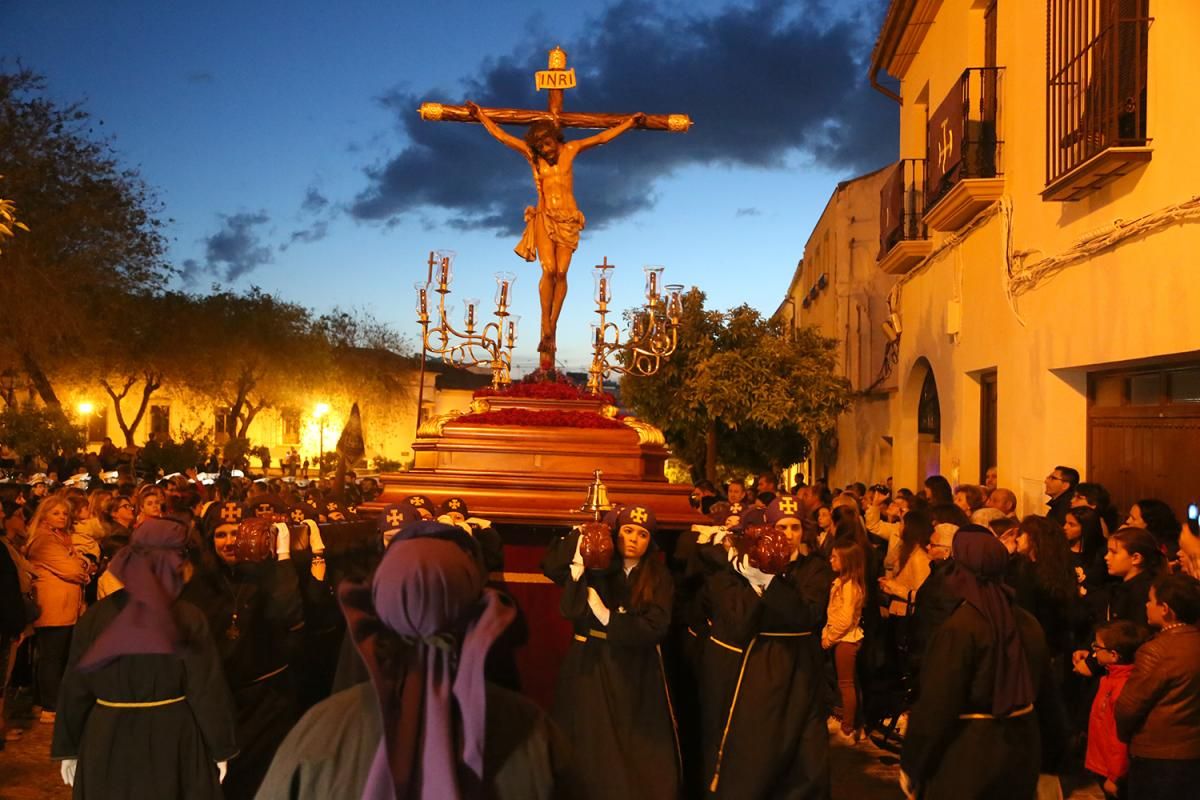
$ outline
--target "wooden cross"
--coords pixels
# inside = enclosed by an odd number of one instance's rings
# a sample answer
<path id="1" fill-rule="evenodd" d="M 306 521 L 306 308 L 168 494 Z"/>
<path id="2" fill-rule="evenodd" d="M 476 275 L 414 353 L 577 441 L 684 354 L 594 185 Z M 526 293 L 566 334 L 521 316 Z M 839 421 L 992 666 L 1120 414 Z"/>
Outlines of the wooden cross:
<path id="1" fill-rule="evenodd" d="M 436 121 L 480 122 L 491 136 L 524 155 L 532 167 L 539 204 L 525 211 L 526 229 L 515 250 L 525 260 L 540 259 L 543 273 L 538 285 L 541 304 L 541 317 L 539 351 L 541 369 L 555 369 L 556 330 L 566 291 L 566 274 L 586 220 L 574 201 L 572 163 L 578 152 L 611 141 L 632 128 L 686 132 L 692 123 L 688 115 L 607 114 L 563 111 L 563 90 L 575 87 L 574 69 L 567 69 L 567 55 L 560 47 L 549 52 L 548 69 L 537 73 L 535 77 L 537 88 L 549 91 L 546 111 L 503 108 L 481 108 L 473 104 L 454 106 L 437 103 L 423 103 L 418 110 L 422 119 Z M 557 130 L 535 134 L 532 141 L 522 141 L 501 129 L 501 124 L 532 125 L 552 122 Z M 602 129 L 602 133 L 563 143 L 561 128 Z"/>
<path id="2" fill-rule="evenodd" d="M 494 121 L 501 124 L 528 125 L 539 120 L 556 121 L 561 128 L 602 129 L 616 127 L 628 118 L 628 114 L 576 112 L 563 112 L 563 93 L 566 88 L 575 88 L 574 69 L 567 69 L 567 54 L 557 46 L 549 52 L 548 69 L 537 73 L 535 77 L 538 90 L 546 89 L 548 93 L 548 105 L 545 111 L 528 109 L 488 108 L 483 109 Z M 418 110 L 422 120 L 479 123 L 467 106 L 430 102 L 421 104 Z M 689 116 L 684 114 L 647 114 L 644 121 L 635 127 L 642 129 L 675 132 L 687 132 L 693 123 Z"/>

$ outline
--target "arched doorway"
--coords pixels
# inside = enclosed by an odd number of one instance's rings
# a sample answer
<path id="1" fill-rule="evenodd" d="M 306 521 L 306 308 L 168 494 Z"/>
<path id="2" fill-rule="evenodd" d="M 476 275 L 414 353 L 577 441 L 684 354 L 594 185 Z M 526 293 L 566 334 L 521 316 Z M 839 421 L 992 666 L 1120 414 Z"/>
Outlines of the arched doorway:
<path id="1" fill-rule="evenodd" d="M 941 445 L 941 416 L 939 396 L 935 377 L 932 369 L 927 360 L 921 358 L 914 367 L 914 379 L 920 370 L 924 373 L 921 379 L 917 405 L 917 482 L 919 486 L 929 476 L 941 473 L 940 465 Z"/>

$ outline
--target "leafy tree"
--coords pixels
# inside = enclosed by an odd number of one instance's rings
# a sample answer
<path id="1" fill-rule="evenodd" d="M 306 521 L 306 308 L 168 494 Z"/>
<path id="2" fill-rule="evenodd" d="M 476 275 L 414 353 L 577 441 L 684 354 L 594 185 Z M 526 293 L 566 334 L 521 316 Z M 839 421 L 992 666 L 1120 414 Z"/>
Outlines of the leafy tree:
<path id="1" fill-rule="evenodd" d="M 28 232 L 28 227 L 16 218 L 16 207 L 14 202 L 8 199 L 0 198 L 0 240 L 14 236 L 14 229 L 21 230 Z M 0 178 L 4 177 L 0 174 Z"/>
<path id="2" fill-rule="evenodd" d="M 230 434 L 235 438 L 247 438 L 250 425 L 260 411 L 319 385 L 332 366 L 332 351 L 313 323 L 310 312 L 302 306 L 282 300 L 255 287 L 243 293 L 214 288 L 213 294 L 196 298 L 187 310 L 189 316 L 177 327 L 203 339 L 195 348 L 206 356 L 183 375 L 181 381 L 193 389 L 217 399 L 228 407 L 237 428 Z"/>
<path id="3" fill-rule="evenodd" d="M 163 258 L 164 246 L 158 204 L 135 170 L 120 167 L 110 140 L 95 138 L 96 123 L 80 104 L 60 105 L 46 98 L 44 80 L 26 69 L 0 74 L 0 173 L 5 174 L 5 192 L 15 199 L 31 232 L 8 241 L 4 254 L 4 279 L 0 284 L 0 356 L 21 367 L 47 407 L 61 407 L 50 377 L 59 363 L 80 358 L 101 331 L 114 325 L 113 298 L 125 293 L 153 290 L 163 285 L 170 272 Z"/>
<path id="4" fill-rule="evenodd" d="M 106 338 L 95 343 L 94 352 L 63 368 L 63 373 L 71 373 L 85 381 L 98 383 L 111 400 L 117 422 L 125 437 L 126 446 L 134 445 L 134 435 L 149 407 L 152 396 L 169 380 L 183 381 L 184 377 L 209 359 L 220 357 L 216 342 L 206 343 L 212 338 L 190 326 L 197 322 L 196 298 L 177 292 L 138 292 L 112 296 L 108 302 L 119 324 L 109 325 L 100 335 Z M 125 404 L 127 398 L 136 401 L 131 411 Z"/>
<path id="5" fill-rule="evenodd" d="M 205 462 L 208 456 L 209 446 L 206 439 L 185 435 L 180 441 L 168 440 L 163 441 L 155 440 L 148 443 L 139 454 L 139 460 L 150 468 L 151 474 L 155 474 L 161 469 L 164 474 L 183 473 Z"/>
<path id="6" fill-rule="evenodd" d="M 845 379 L 836 375 L 835 341 L 822 336 L 811 326 L 793 333 L 778 322 L 766 319 L 745 304 L 723 313 L 704 310 L 704 294 L 695 288 L 685 297 L 677 350 L 656 375 L 648 378 L 625 378 L 622 382 L 622 399 L 637 415 L 662 428 L 675 455 L 690 464 L 694 475 L 716 480 L 719 466 L 750 471 L 775 470 L 806 457 L 811 439 L 834 426 L 838 416 L 849 404 L 850 386 Z"/>
<path id="7" fill-rule="evenodd" d="M 41 407 L 29 403 L 18 406 L 11 406 L 0 412 L 0 439 L 23 458 L 40 456 L 48 462 L 61 453 L 75 453 L 84 443 L 84 432 L 82 427 L 69 418 L 61 408 Z"/>

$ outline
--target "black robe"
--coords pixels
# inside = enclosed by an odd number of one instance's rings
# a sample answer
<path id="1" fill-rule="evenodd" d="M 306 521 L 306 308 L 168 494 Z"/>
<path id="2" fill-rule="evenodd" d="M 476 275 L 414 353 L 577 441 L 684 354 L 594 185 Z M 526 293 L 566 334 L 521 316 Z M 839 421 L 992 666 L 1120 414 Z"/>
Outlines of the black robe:
<path id="1" fill-rule="evenodd" d="M 289 560 L 238 564 L 232 570 L 223 565 L 197 575 L 186 587 L 182 596 L 204 610 L 236 705 L 239 755 L 229 763 L 229 772 L 223 785 L 224 796 L 230 800 L 252 797 L 273 758 L 276 748 L 299 717 L 294 681 L 287 666 L 300 657 L 304 625 L 303 610 L 296 571 Z M 232 636 L 234 604 L 238 613 L 236 638 Z"/>
<path id="2" fill-rule="evenodd" d="M 68 664 L 61 686 L 51 752 L 53 759 L 78 758 L 74 798 L 221 798 L 216 762 L 229 759 L 236 754 L 233 705 L 203 613 L 185 601 L 176 602 L 173 611 L 184 645 L 180 655 L 127 655 L 86 674 L 75 665 L 128 602 L 128 594 L 122 589 L 98 602 L 84 614 L 75 628 Z M 186 700 L 150 708 L 122 708 L 99 705 L 97 699 L 112 702 L 151 702 L 181 697 Z"/>
<path id="3" fill-rule="evenodd" d="M 630 608 L 630 590 L 644 566 L 635 567 L 627 577 L 621 569 L 607 573 L 586 573 L 580 581 L 567 580 L 561 601 L 562 615 L 573 621 L 574 638 L 560 668 L 553 710 L 553 717 L 573 745 L 576 781 L 571 796 L 585 800 L 671 800 L 679 794 L 679 755 L 674 719 L 659 645 L 667 635 L 671 612 L 673 588 L 669 575 L 663 569 L 650 602 L 637 609 Z M 612 613 L 607 626 L 600 624 L 587 605 L 588 584 L 596 589 Z"/>
<path id="4" fill-rule="evenodd" d="M 1127 620 L 1147 627 L 1146 606 L 1150 588 L 1157 576 L 1152 572 L 1144 571 L 1128 580 L 1115 581 L 1107 584 L 1104 595 L 1105 601 L 1100 610 L 1102 615 L 1099 623 L 1118 620 Z"/>
<path id="5" fill-rule="evenodd" d="M 1036 693 L 1033 713 L 1000 719 L 960 719 L 961 714 L 991 715 L 997 657 L 989 623 L 975 607 L 963 602 L 935 633 L 925 654 L 919 699 L 911 711 L 900 766 L 920 790 L 922 800 L 992 800 L 1031 800 L 1035 797 L 1044 741 L 1051 752 L 1065 737 L 1064 713 L 1050 674 L 1050 659 L 1043 633 L 1034 616 L 1014 605 L 1013 612 Z"/>
<path id="6" fill-rule="evenodd" d="M 313 707 L 290 732 L 277 753 L 256 796 L 261 800 L 335 800 L 360 798 L 383 732 L 377 697 L 370 683 L 362 683 L 336 694 Z M 530 700 L 488 683 L 484 760 L 484 797 L 490 800 L 545 800 L 574 797 L 565 790 L 569 761 L 569 745 L 554 725 Z"/>
<path id="7" fill-rule="evenodd" d="M 303 711 L 330 695 L 338 663 L 339 651 L 345 628 L 344 618 L 336 598 L 335 587 L 328 579 L 319 581 L 311 575 L 312 553 L 293 553 L 291 564 L 295 565 L 303 606 L 304 627 L 300 652 L 294 655 L 289 667 L 295 683 L 299 708 Z"/>
<path id="8" fill-rule="evenodd" d="M 704 688 L 707 789 L 711 796 L 753 800 L 794 800 L 829 797 L 828 738 L 822 696 L 824 658 L 820 643 L 833 575 L 827 562 L 817 555 L 798 558 L 783 575 L 776 576 L 760 597 L 744 578 L 727 568 L 709 579 L 714 615 L 704 663 Z"/>

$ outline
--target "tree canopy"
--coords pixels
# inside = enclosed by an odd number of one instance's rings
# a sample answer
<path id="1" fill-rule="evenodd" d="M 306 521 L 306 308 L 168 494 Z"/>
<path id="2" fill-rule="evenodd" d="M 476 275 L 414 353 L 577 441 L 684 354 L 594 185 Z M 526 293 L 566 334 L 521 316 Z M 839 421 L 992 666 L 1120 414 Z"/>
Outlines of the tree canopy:
<path id="1" fill-rule="evenodd" d="M 3 254 L 4 279 L 0 284 L 0 355 L 24 369 L 46 406 L 58 407 L 60 403 L 50 378 L 53 367 L 65 359 L 76 359 L 99 335 L 95 320 L 110 318 L 115 296 L 163 287 L 171 271 L 165 261 L 158 202 L 135 170 L 121 167 L 109 140 L 95 136 L 98 125 L 79 104 L 60 105 L 45 97 L 44 79 L 27 70 L 0 74 L 0 173 L 5 176 L 5 194 L 15 202 L 31 232 L 8 240 Z"/>
<path id="2" fill-rule="evenodd" d="M 704 294 L 694 287 L 684 298 L 677 350 L 654 377 L 622 379 L 621 399 L 635 414 L 661 428 L 675 455 L 689 464 L 694 475 L 716 480 L 720 468 L 750 471 L 778 470 L 807 457 L 811 439 L 834 426 L 838 416 L 849 405 L 850 387 L 846 379 L 836 374 L 835 342 L 808 326 L 794 331 L 780 322 L 766 319 L 746 304 L 722 313 L 704 308 Z"/>
<path id="3" fill-rule="evenodd" d="M 129 446 L 156 392 L 170 383 L 204 394 L 229 408 L 233 438 L 244 438 L 256 415 L 267 406 L 287 406 L 290 398 L 333 381 L 357 394 L 395 397 L 401 374 L 416 365 L 402 336 L 366 312 L 335 309 L 320 317 L 309 309 L 256 288 L 240 291 L 214 286 L 208 295 L 169 290 L 168 283 L 175 272 L 166 261 L 160 204 L 135 170 L 121 166 L 112 141 L 97 134 L 102 125 L 79 104 L 60 104 L 46 97 L 45 80 L 29 70 L 0 72 L 0 170 L 4 199 L 0 200 L 0 269 L 0 363 L 12 365 L 6 374 L 23 373 L 45 407 L 62 411 L 55 380 L 100 385 L 108 396 Z M 16 407 L 16 391 L 5 392 L 6 406 Z"/>

